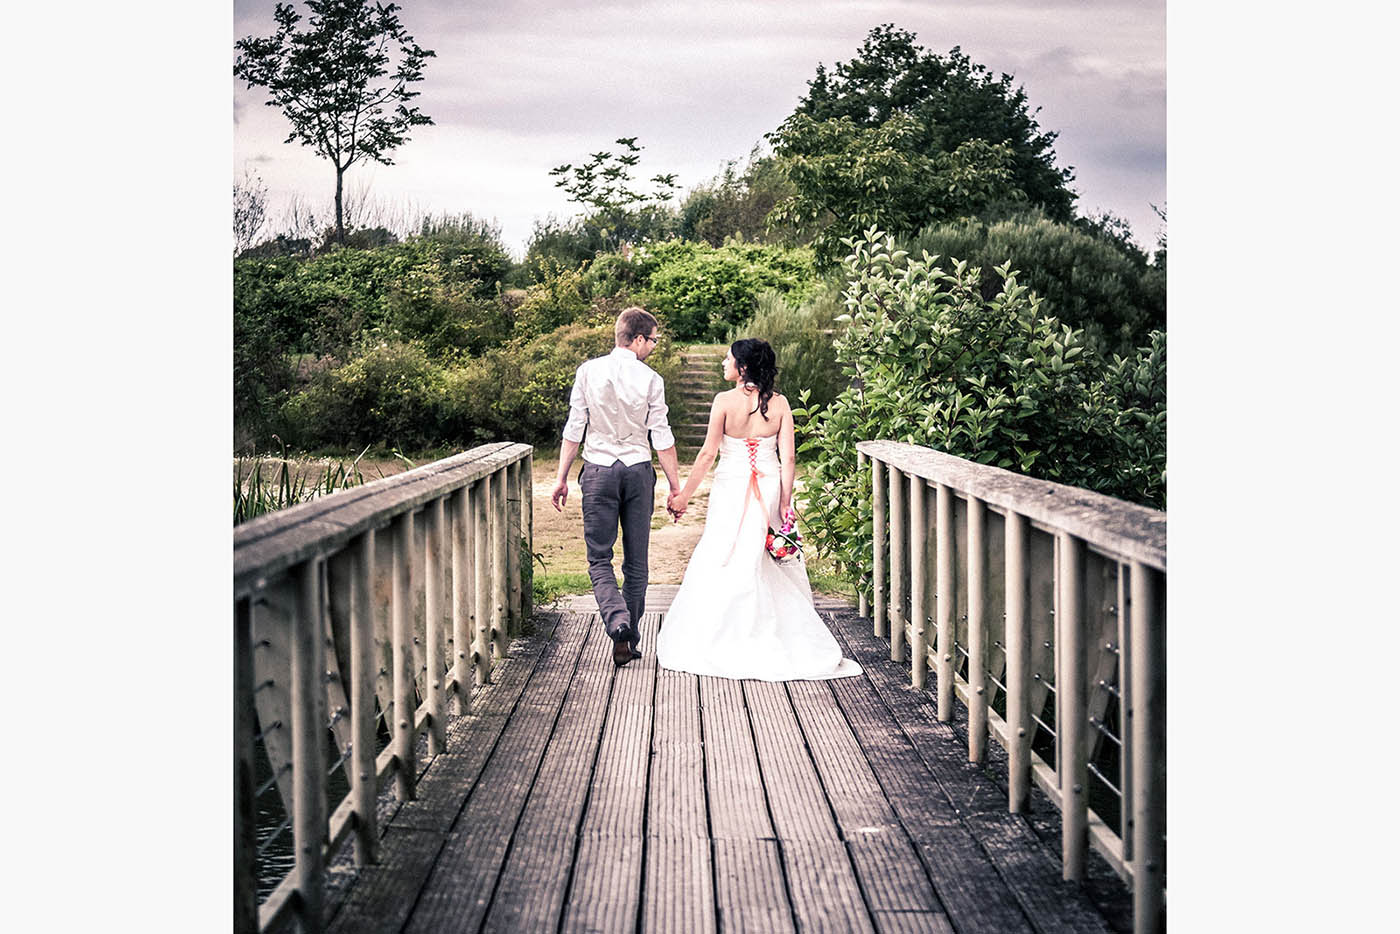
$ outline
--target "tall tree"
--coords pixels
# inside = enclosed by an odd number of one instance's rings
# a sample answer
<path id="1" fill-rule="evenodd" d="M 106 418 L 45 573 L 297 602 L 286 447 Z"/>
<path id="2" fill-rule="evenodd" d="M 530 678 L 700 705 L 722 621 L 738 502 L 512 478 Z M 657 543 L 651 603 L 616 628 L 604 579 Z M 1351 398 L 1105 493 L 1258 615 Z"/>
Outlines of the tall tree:
<path id="1" fill-rule="evenodd" d="M 410 127 L 433 124 L 432 119 L 407 103 L 420 93 L 409 86 L 422 80 L 424 61 L 436 53 L 420 47 L 398 20 L 399 5 L 355 0 L 306 0 L 310 14 L 304 29 L 297 30 L 302 17 L 287 3 L 275 7 L 276 33 L 267 38 L 245 37 L 235 44 L 240 53 L 234 67 L 234 76 L 269 92 L 268 106 L 279 106 L 293 127 L 285 142 L 301 141 L 335 166 L 336 239 L 344 244 L 343 179 L 348 168 L 365 157 L 386 165 L 394 164 L 387 154 L 405 142 Z M 397 63 L 389 50 L 395 44 Z"/>
<path id="2" fill-rule="evenodd" d="M 859 128 L 878 128 L 900 113 L 915 118 L 918 130 L 903 142 L 910 150 L 932 158 L 956 152 L 962 145 L 974 139 L 1009 146 L 1011 179 L 1030 203 L 1041 206 L 1053 220 L 1067 221 L 1072 218 L 1075 195 L 1067 186 L 1073 179 L 1072 169 L 1057 167 L 1053 146 L 1057 133 L 1041 131 L 1023 89 L 1006 73 L 997 78 L 955 46 L 945 57 L 931 53 L 917 44 L 915 34 L 886 23 L 871 30 L 851 61 L 837 64 L 830 73 L 821 63 L 795 111 L 819 121 L 847 117 Z"/>

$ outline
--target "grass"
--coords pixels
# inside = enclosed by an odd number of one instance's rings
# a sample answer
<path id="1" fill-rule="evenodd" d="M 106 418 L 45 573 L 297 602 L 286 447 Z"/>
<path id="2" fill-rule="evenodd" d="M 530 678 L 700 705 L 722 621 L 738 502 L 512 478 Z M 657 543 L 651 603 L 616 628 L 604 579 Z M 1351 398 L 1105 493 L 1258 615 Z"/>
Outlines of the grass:
<path id="1" fill-rule="evenodd" d="M 537 572 L 534 578 L 533 597 L 536 606 L 551 602 L 562 596 L 577 594 L 591 593 L 592 588 L 591 581 L 587 573 L 571 572 Z"/>
<path id="2" fill-rule="evenodd" d="M 312 500 L 337 491 L 361 485 L 367 481 L 359 468 L 362 453 L 347 464 L 342 460 L 324 466 L 311 464 L 303 459 L 276 458 L 261 455 L 248 459 L 241 457 L 236 460 L 233 494 L 233 522 L 235 526 L 262 515 Z"/>

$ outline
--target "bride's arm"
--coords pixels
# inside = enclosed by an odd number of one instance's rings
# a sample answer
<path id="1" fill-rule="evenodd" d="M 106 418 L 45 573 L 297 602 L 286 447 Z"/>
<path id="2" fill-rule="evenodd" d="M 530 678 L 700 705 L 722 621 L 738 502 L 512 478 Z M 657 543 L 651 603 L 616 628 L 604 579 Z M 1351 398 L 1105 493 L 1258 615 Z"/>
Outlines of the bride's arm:
<path id="1" fill-rule="evenodd" d="M 724 414 L 721 401 L 721 394 L 717 394 L 712 404 L 706 438 L 704 443 L 697 455 L 684 487 L 676 496 L 676 505 L 678 509 L 683 510 L 714 462 L 720 446 L 724 425 Z"/>
<path id="2" fill-rule="evenodd" d="M 781 417 L 778 442 L 781 465 L 781 479 L 779 513 L 780 518 L 791 507 L 795 480 L 795 435 L 793 415 L 789 406 Z"/>

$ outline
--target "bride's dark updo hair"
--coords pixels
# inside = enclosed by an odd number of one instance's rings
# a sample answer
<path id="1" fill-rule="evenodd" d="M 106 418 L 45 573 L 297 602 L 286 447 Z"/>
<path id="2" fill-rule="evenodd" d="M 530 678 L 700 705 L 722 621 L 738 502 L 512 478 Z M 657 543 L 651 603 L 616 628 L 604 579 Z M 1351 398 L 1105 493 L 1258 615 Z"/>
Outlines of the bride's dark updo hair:
<path id="1" fill-rule="evenodd" d="M 777 373 L 776 358 L 774 352 L 768 343 L 760 339 L 741 339 L 731 345 L 730 352 L 740 373 L 746 384 L 758 388 L 759 404 L 758 409 L 766 421 L 768 403 L 774 393 L 774 386 Z"/>

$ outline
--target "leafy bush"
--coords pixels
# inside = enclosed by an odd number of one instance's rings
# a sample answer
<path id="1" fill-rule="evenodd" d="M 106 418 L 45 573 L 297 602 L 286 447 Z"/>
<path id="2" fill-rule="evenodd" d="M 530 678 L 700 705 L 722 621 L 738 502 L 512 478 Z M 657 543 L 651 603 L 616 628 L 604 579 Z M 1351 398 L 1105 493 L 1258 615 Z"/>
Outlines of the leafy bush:
<path id="1" fill-rule="evenodd" d="M 319 374 L 308 389 L 292 397 L 281 412 L 284 438 L 290 443 L 305 448 L 324 446 L 344 448 L 359 447 L 384 442 L 405 449 L 423 449 L 443 440 L 435 426 L 446 388 L 444 369 L 430 360 L 420 343 L 385 342 L 364 347 L 362 352 L 343 366 Z"/>
<path id="2" fill-rule="evenodd" d="M 584 294 L 584 274 L 581 267 L 571 268 L 546 259 L 540 266 L 540 281 L 525 290 L 525 296 L 515 314 L 514 334 L 518 337 L 534 337 L 585 317 L 589 310 L 589 303 Z"/>
<path id="3" fill-rule="evenodd" d="M 789 303 L 779 292 L 769 290 L 758 295 L 758 311 L 748 324 L 732 329 L 726 337 L 728 344 L 745 337 L 765 340 L 773 347 L 778 365 L 777 390 L 790 397 L 795 405 L 800 397 L 808 407 L 824 407 L 830 404 L 847 384 L 836 359 L 835 340 L 844 326 L 835 320 L 844 312 L 840 284 L 829 284 L 823 293 L 800 305 Z"/>
<path id="4" fill-rule="evenodd" d="M 1084 329 L 1086 342 L 1099 352 L 1131 353 L 1155 329 L 1165 328 L 1166 288 L 1165 271 L 1147 264 L 1146 256 L 1120 237 L 1095 233 L 1053 221 L 1037 212 L 994 223 L 973 219 L 927 227 L 906 244 L 911 256 L 925 251 L 938 256 L 956 256 L 981 269 L 983 296 L 990 298 L 1002 285 L 994 267 L 1010 262 L 1018 271 L 1018 279 L 1044 299 L 1046 312 L 1076 328 Z"/>
<path id="5" fill-rule="evenodd" d="M 718 248 L 702 243 L 675 240 L 638 246 L 628 254 L 606 254 L 597 258 L 584 278 L 593 296 L 632 289 L 642 304 L 664 321 L 667 331 L 676 341 L 721 341 L 730 328 L 746 323 L 756 311 L 758 293 L 772 288 L 793 300 L 802 301 L 818 290 L 815 260 L 809 249 L 730 242 Z"/>
<path id="6" fill-rule="evenodd" d="M 349 447 L 380 443 L 410 450 L 447 446 L 467 447 L 494 440 L 522 441 L 547 446 L 557 445 L 568 410 L 568 396 L 576 370 L 583 361 L 608 353 L 614 345 L 613 325 L 617 311 L 605 302 L 595 305 L 586 318 L 531 338 L 518 338 L 475 357 L 437 363 L 428 356 L 422 344 L 393 341 L 362 345 L 361 353 L 345 365 L 318 375 L 307 389 L 293 396 L 282 410 L 276 423 L 283 438 L 300 447 Z M 673 346 L 665 341 L 646 360 L 672 385 L 683 365 Z M 673 422 L 683 410 L 673 409 Z"/>
<path id="7" fill-rule="evenodd" d="M 872 230 L 854 242 L 844 265 L 848 283 L 844 298 L 851 326 L 836 343 L 837 360 L 850 384 L 830 406 L 814 411 L 798 410 L 801 451 L 809 455 L 809 528 L 819 551 L 835 559 L 853 578 L 869 582 L 871 545 L 869 473 L 856 469 L 856 442 L 884 438 L 927 446 L 969 459 L 1159 507 L 1165 504 L 1165 342 L 1159 331 L 1135 357 L 1106 364 L 1084 345 L 1083 334 L 1041 313 L 1041 302 L 1007 266 L 997 270 L 1001 288 L 990 299 L 982 295 L 980 270 L 956 260 L 944 268 L 895 250 L 893 240 Z"/>

